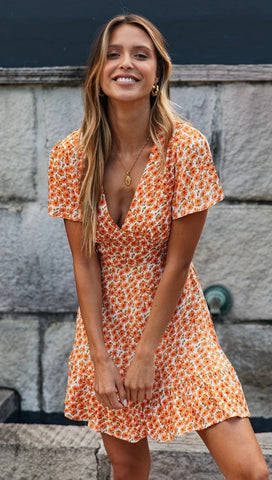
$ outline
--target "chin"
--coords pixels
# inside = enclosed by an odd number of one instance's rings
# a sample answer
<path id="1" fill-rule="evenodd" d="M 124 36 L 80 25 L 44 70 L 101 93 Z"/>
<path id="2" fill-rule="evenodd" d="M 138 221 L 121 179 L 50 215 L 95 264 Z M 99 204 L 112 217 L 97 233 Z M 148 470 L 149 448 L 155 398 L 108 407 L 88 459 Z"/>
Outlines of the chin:
<path id="1" fill-rule="evenodd" d="M 117 95 L 108 95 L 108 99 L 110 100 L 124 102 L 144 102 L 142 101 L 150 102 L 150 96 L 149 92 L 144 94 L 136 94 L 133 92 L 123 92 Z"/>

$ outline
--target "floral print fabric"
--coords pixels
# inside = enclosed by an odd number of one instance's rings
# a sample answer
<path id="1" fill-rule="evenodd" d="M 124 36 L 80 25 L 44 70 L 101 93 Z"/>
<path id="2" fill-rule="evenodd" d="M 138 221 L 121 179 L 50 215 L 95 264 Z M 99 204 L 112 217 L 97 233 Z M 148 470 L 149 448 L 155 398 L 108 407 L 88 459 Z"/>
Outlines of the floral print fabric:
<path id="1" fill-rule="evenodd" d="M 162 170 L 158 148 L 154 146 L 124 222 L 121 228 L 110 218 L 105 196 L 102 192 L 98 209 L 97 251 L 101 266 L 101 276 L 103 296 L 103 327 L 105 343 L 123 378 L 134 354 L 135 348 L 141 337 L 166 260 L 167 243 L 172 220 L 210 207 L 223 198 L 223 194 L 205 137 L 193 127 L 178 123 L 175 132 L 169 144 L 164 168 Z M 74 420 L 86 420 L 91 428 L 128 441 L 135 442 L 147 436 L 159 441 L 169 441 L 186 432 L 202 429 L 233 416 L 250 416 L 240 383 L 232 366 L 220 348 L 209 312 L 194 267 L 192 263 L 186 283 L 175 310 L 156 352 L 156 372 L 152 399 L 138 404 L 131 402 L 121 410 L 112 410 L 104 407 L 97 401 L 93 388 L 94 374 L 84 324 L 79 309 L 77 317 L 75 341 L 69 360 L 69 377 L 67 389 L 65 415 Z M 81 209 L 79 203 L 80 180 L 83 169 L 83 163 L 78 130 L 59 143 L 52 151 L 49 169 L 49 214 L 81 222 Z"/>

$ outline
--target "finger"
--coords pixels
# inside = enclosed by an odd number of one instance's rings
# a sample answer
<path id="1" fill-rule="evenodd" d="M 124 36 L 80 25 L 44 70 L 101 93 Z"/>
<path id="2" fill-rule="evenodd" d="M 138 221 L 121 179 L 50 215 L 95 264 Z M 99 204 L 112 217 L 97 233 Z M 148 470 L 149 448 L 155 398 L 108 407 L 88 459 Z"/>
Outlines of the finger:
<path id="1" fill-rule="evenodd" d="M 144 401 L 145 397 L 145 389 L 140 389 L 138 390 L 137 401 L 140 402 Z"/>
<path id="2" fill-rule="evenodd" d="M 117 394 L 116 393 L 112 393 L 108 395 L 107 396 L 107 400 L 108 408 L 114 409 L 118 409 L 123 408 L 123 404 L 121 402 L 118 398 Z"/>
<path id="3" fill-rule="evenodd" d="M 117 394 L 119 397 L 120 402 L 126 407 L 127 405 L 127 397 L 126 390 L 125 390 L 123 382 L 118 382 L 116 386 L 117 386 Z"/>
<path id="4" fill-rule="evenodd" d="M 97 401 L 103 405 L 103 401 L 101 396 L 97 393 L 95 393 L 96 399 L 99 400 Z"/>
<path id="5" fill-rule="evenodd" d="M 102 405 L 104 407 L 109 407 L 108 401 L 106 397 L 103 395 L 96 392 L 95 394 L 97 399 Z"/>
<path id="6" fill-rule="evenodd" d="M 100 394 L 97 392 L 95 392 L 97 400 L 103 405 L 103 407 L 114 409 L 119 408 L 123 408 L 123 406 L 121 402 L 119 401 L 116 393 L 106 393 Z"/>
<path id="7" fill-rule="evenodd" d="M 146 388 L 145 393 L 145 397 L 147 400 L 151 400 L 152 396 L 152 388 L 150 387 L 151 388 Z"/>
<path id="8" fill-rule="evenodd" d="M 131 395 L 130 388 L 125 386 L 125 390 L 126 396 L 127 401 L 130 401 L 131 399 Z"/>
<path id="9" fill-rule="evenodd" d="M 94 388 L 95 394 L 96 397 L 98 401 L 102 404 L 104 403 L 104 399 L 102 394 L 100 394 L 96 388 Z"/>
<path id="10" fill-rule="evenodd" d="M 138 389 L 134 388 L 131 388 L 130 391 L 130 398 L 133 402 L 137 402 L 138 394 Z"/>

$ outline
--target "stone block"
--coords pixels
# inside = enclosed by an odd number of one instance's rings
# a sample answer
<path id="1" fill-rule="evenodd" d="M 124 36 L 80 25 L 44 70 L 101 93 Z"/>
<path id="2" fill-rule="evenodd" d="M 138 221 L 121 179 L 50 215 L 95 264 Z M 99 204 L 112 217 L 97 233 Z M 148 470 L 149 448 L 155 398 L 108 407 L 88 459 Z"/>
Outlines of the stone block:
<path id="1" fill-rule="evenodd" d="M 0 199 L 3 201 L 11 199 L 21 200 L 32 200 L 36 198 L 35 183 L 36 166 L 35 161 L 35 104 L 32 90 L 29 88 L 16 87 L 18 88 L 0 87 L 0 101 L 1 105 L 0 112 L 0 142 L 1 146 L 0 159 L 1 174 L 0 179 Z"/>
<path id="2" fill-rule="evenodd" d="M 57 87 L 45 88 L 39 87 L 35 89 L 35 95 L 37 107 L 37 113 L 39 120 L 37 143 L 38 157 L 37 182 L 37 188 L 39 201 L 44 206 L 47 202 L 47 180 L 49 156 L 51 150 L 56 143 L 76 129 L 80 127 L 83 119 L 83 107 L 81 87 Z"/>
<path id="3" fill-rule="evenodd" d="M 152 462 L 152 467 L 150 480 L 211 480 L 220 480 L 225 478 L 221 473 L 211 456 L 208 450 L 196 433 L 189 433 L 171 442 L 165 443 L 159 443 L 149 440 Z M 269 471 L 271 471 L 272 465 L 271 433 L 257 434 L 257 439 L 261 447 L 263 453 L 268 465 Z"/>
<path id="4" fill-rule="evenodd" d="M 171 88 L 171 99 L 174 104 L 175 109 L 181 117 L 188 120 L 207 137 L 208 141 L 212 142 L 212 135 L 214 135 L 216 126 L 214 123 L 214 117 L 216 114 L 217 99 L 216 98 L 216 88 L 213 86 L 185 86 L 176 86 Z"/>
<path id="5" fill-rule="evenodd" d="M 224 476 L 220 472 L 218 467 L 211 456 L 207 448 L 196 433 L 190 433 L 180 437 L 173 441 L 165 443 L 159 443 L 149 439 L 149 444 L 151 453 L 152 465 L 150 480 L 181 480 L 193 480 L 197 478 L 199 480 L 223 480 Z"/>
<path id="6" fill-rule="evenodd" d="M 148 438 L 152 462 L 150 480 L 189 480 L 220 480 L 225 478 L 220 471 L 207 448 L 196 432 L 185 434 L 172 442 L 160 443 Z M 268 465 L 269 471 L 272 471 L 272 462 L 271 433 L 262 433 L 256 435 L 266 461 Z M 97 454 L 98 468 L 98 480 L 107 480 L 110 466 L 109 461 L 102 442 L 101 446 Z"/>
<path id="7" fill-rule="evenodd" d="M 59 412 L 64 410 L 64 402 L 67 382 L 68 370 L 68 358 L 73 346 L 74 336 L 74 323 L 70 322 L 59 322 L 49 326 L 44 335 L 44 345 L 42 357 L 43 387 L 43 410 L 48 413 L 53 412 Z"/>
<path id="8" fill-rule="evenodd" d="M 34 312 L 39 311 L 75 311 L 77 307 L 77 300 L 75 288 L 71 256 L 62 219 L 50 219 L 47 214 L 47 207 L 34 203 L 27 203 L 22 210 L 17 211 L 12 208 L 0 210 L 1 229 L 0 234 L 0 249 L 1 253 L 0 264 L 0 285 L 2 293 L 0 303 L 0 311 Z"/>
<path id="9" fill-rule="evenodd" d="M 27 204 L 21 212 L 5 209 L 0 210 L 1 221 L 0 244 L 1 257 L 0 262 L 0 281 L 2 294 L 0 304 L 1 311 L 43 311 L 58 312 L 77 311 L 77 300 L 72 267 L 72 260 L 62 220 L 48 218 L 46 206 L 42 208 L 37 204 Z M 203 287 L 217 283 L 225 285 L 233 293 L 234 305 L 227 318 L 234 320 L 270 320 L 272 316 L 271 296 L 272 292 L 272 259 L 270 254 L 272 210 L 271 206 L 235 205 L 222 204 L 212 208 L 208 215 L 207 222 L 195 256 L 194 262 Z"/>
<path id="10" fill-rule="evenodd" d="M 39 348 L 39 324 L 38 320 L 24 318 L 20 320 L 4 319 L 0 321 L 0 386 L 14 389 L 20 394 L 21 400 L 21 408 L 24 410 L 40 410 L 39 399 L 39 370 L 38 366 Z"/>
<path id="11" fill-rule="evenodd" d="M 83 113 L 82 90 L 78 87 L 54 87 L 52 88 L 44 88 L 43 91 L 44 113 L 46 137 L 46 148 L 48 154 L 55 144 L 67 135 L 80 127 L 83 119 Z"/>
<path id="12" fill-rule="evenodd" d="M 208 215 L 207 220 L 195 257 L 194 262 L 203 288 L 213 284 L 223 284 L 232 292 L 234 302 L 232 309 L 226 318 L 230 320 L 246 321 L 271 320 L 272 316 L 272 258 L 271 254 L 272 232 L 270 227 L 272 223 L 272 206 L 258 205 L 230 205 L 223 203 L 212 208 Z"/>
<path id="13" fill-rule="evenodd" d="M 0 233 L 0 289 L 1 293 L 0 300 L 0 310 L 5 312 L 14 310 L 14 307 L 16 303 L 16 298 L 19 292 L 18 288 L 19 278 L 20 274 L 24 267 L 21 260 L 21 240 L 20 235 L 21 219 L 21 210 L 11 209 L 0 209 L 0 222 L 1 226 Z"/>
<path id="14" fill-rule="evenodd" d="M 44 206 L 47 202 L 47 177 L 49 157 L 50 151 L 57 142 L 73 131 L 81 126 L 83 115 L 83 107 L 81 91 L 81 87 L 48 87 L 36 86 L 33 90 L 35 102 L 37 121 L 36 149 L 37 155 L 37 168 L 36 177 L 37 199 Z"/>
<path id="15" fill-rule="evenodd" d="M 227 322 L 216 326 L 216 330 L 219 341 L 223 349 L 235 368 L 241 381 L 246 384 L 264 388 L 267 387 L 272 387 L 272 326 L 268 325 L 252 324 L 229 324 Z"/>
<path id="16" fill-rule="evenodd" d="M 93 480 L 97 480 L 97 468 L 96 453 L 99 447 L 99 436 L 87 427 L 43 425 L 2 424 L 0 427 L 0 462 L 1 466 L 0 479 L 4 480 L 12 478 L 14 480 Z"/>
<path id="17" fill-rule="evenodd" d="M 48 217 L 47 210 L 47 206 L 41 207 L 37 205 L 29 205 L 25 208 L 21 230 L 22 234 L 24 250 L 23 263 L 27 268 L 25 278 L 21 277 L 22 285 L 28 285 L 26 292 L 28 296 L 28 303 L 24 303 L 24 308 L 30 309 L 35 311 L 72 312 L 77 310 L 77 299 L 73 271 L 72 259 L 64 227 L 64 223 L 62 219 L 53 219 Z"/>
<path id="18" fill-rule="evenodd" d="M 272 401 L 271 403 L 272 395 L 272 386 L 267 387 L 265 386 L 256 386 L 251 384 L 247 384 L 243 383 L 243 388 L 250 412 L 252 417 L 260 417 L 268 419 L 272 419 Z"/>
<path id="19" fill-rule="evenodd" d="M 239 84 L 224 85 L 221 96 L 222 108 L 222 157 L 223 161 L 221 175 L 223 186 L 227 196 L 242 199 L 251 199 L 272 200 L 272 195 L 271 183 L 272 173 L 271 151 L 272 143 L 271 101 L 272 95 L 272 85 L 268 83 L 260 84 Z"/>
<path id="20" fill-rule="evenodd" d="M 76 479 L 85 480 L 110 480 L 110 465 L 99 435 L 87 427 L 43 425 L 1 424 L 0 429 L 0 480 L 11 478 L 15 480 L 72 480 Z M 196 433 L 189 433 L 172 442 L 160 443 L 149 440 L 152 462 L 152 467 L 150 480 L 195 480 L 220 480 L 224 478 L 216 465 L 207 449 Z M 271 433 L 257 434 L 257 439 L 260 445 L 270 471 L 272 466 Z"/>
<path id="21" fill-rule="evenodd" d="M 100 447 L 98 451 L 96 456 L 97 460 L 97 480 L 112 480 L 113 478 L 113 474 L 111 464 L 107 454 L 102 440 L 100 440 Z"/>
<path id="22" fill-rule="evenodd" d="M 3 388 L 0 387 L 0 422 L 5 422 L 7 418 L 15 412 L 19 410 L 20 406 L 20 399 L 18 394 L 15 390 Z"/>

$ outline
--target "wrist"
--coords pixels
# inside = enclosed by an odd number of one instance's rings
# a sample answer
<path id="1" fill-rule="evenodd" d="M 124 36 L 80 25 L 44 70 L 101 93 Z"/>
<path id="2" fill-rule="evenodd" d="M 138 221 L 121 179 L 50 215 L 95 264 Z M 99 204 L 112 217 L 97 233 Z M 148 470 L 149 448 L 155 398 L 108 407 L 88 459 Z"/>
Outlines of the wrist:
<path id="1" fill-rule="evenodd" d="M 142 336 L 137 346 L 136 350 L 136 354 L 144 358 L 150 358 L 151 360 L 154 358 L 159 342 L 159 340 L 152 329 L 150 324 L 147 324 L 144 331 Z"/>
<path id="2" fill-rule="evenodd" d="M 156 348 L 152 347 L 152 346 L 147 344 L 139 343 L 136 349 L 135 353 L 135 357 L 141 360 L 148 361 L 146 362 L 150 361 L 150 362 L 154 361 L 155 354 Z"/>
<path id="3" fill-rule="evenodd" d="M 111 359 L 107 350 L 105 349 L 97 351 L 95 351 L 95 352 L 91 350 L 91 358 L 93 363 L 96 364 L 104 364 L 108 363 Z"/>

